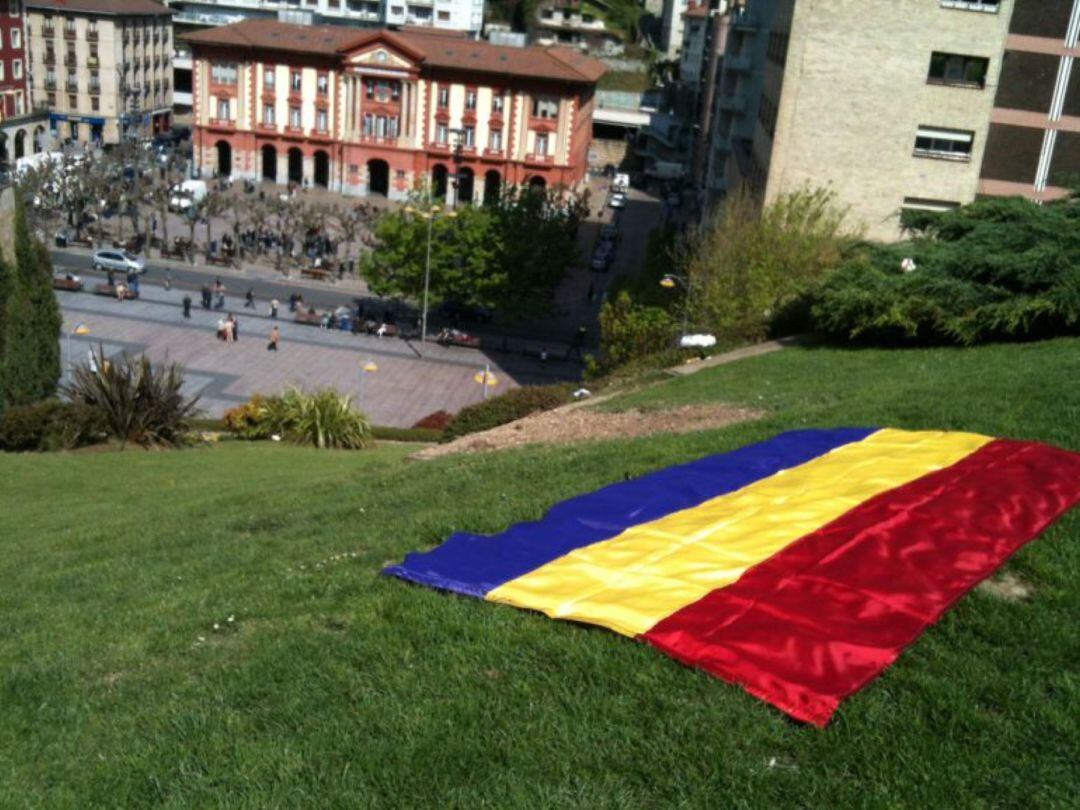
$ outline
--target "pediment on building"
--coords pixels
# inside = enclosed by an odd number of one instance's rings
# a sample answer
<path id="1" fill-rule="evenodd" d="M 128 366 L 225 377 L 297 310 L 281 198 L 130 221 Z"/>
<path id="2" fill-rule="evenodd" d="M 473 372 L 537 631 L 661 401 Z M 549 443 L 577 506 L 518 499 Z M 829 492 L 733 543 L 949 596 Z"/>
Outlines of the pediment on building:
<path id="1" fill-rule="evenodd" d="M 356 44 L 343 54 L 346 65 L 351 67 L 401 71 L 412 71 L 418 69 L 424 54 L 417 51 L 386 32 L 378 32 L 368 40 Z"/>

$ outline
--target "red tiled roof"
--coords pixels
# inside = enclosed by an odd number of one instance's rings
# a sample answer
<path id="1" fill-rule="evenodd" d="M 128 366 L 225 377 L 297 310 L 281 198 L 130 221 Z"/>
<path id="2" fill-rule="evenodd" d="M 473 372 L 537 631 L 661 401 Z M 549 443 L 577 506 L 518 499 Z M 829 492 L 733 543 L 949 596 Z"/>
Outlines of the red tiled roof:
<path id="1" fill-rule="evenodd" d="M 607 70 L 602 63 L 575 50 L 559 47 L 531 47 L 521 48 L 493 45 L 484 41 L 475 41 L 457 33 L 415 28 L 359 31 L 341 26 L 302 26 L 270 20 L 246 20 L 237 23 L 186 35 L 182 38 L 193 45 L 214 45 L 260 50 L 266 49 L 313 54 L 348 53 L 380 40 L 401 50 L 425 66 L 501 74 L 553 79 L 575 83 L 594 83 Z"/>
<path id="2" fill-rule="evenodd" d="M 136 15 L 170 15 L 174 12 L 162 4 L 153 0 L 28 0 L 25 5 L 28 9 L 80 13 L 95 13 L 113 16 Z"/>

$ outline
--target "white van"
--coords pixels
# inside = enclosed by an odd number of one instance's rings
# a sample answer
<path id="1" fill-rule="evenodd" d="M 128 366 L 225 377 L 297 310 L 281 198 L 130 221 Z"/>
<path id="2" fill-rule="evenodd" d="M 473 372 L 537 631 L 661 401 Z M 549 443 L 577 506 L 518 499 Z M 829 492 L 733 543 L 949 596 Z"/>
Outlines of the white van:
<path id="1" fill-rule="evenodd" d="M 625 193 L 629 190 L 630 184 L 630 178 L 628 173 L 615 173 L 612 184 L 612 190 L 615 192 L 621 192 Z"/>
<path id="2" fill-rule="evenodd" d="M 174 186 L 170 191 L 169 207 L 172 211 L 183 213 L 194 204 L 201 202 L 207 195 L 208 191 L 207 182 L 200 180 L 186 180 Z"/>

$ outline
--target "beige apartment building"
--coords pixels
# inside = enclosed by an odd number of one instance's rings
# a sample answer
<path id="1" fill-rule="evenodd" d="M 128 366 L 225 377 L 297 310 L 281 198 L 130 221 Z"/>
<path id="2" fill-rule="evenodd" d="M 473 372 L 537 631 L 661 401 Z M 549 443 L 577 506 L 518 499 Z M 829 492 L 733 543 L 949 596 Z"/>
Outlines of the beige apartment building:
<path id="1" fill-rule="evenodd" d="M 905 208 L 942 209 L 972 201 L 976 195 L 1013 0 L 990 2 L 946 0 L 785 0 L 778 4 L 772 26 L 773 58 L 766 58 L 758 117 L 752 144 L 751 185 L 763 186 L 766 205 L 782 194 L 804 185 L 829 187 L 872 237 L 888 239 L 900 235 L 900 212 Z M 778 53 L 786 39 L 786 54 Z"/>
<path id="2" fill-rule="evenodd" d="M 51 131 L 62 141 L 114 144 L 128 138 L 145 138 L 170 127 L 172 104 L 172 48 L 171 10 L 153 0 L 31 0 L 27 4 L 32 91 L 35 102 L 49 107 Z"/>

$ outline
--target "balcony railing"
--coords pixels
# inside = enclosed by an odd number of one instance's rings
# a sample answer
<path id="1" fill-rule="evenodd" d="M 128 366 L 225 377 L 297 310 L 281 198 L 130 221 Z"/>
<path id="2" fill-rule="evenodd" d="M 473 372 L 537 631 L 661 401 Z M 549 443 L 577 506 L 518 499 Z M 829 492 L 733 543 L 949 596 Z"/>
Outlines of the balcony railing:
<path id="1" fill-rule="evenodd" d="M 46 52 L 44 56 L 44 64 L 49 65 L 56 65 L 56 56 L 54 52 Z"/>
<path id="2" fill-rule="evenodd" d="M 67 92 L 72 93 L 77 93 L 79 88 L 78 87 L 78 83 L 69 81 L 65 85 Z"/>
<path id="3" fill-rule="evenodd" d="M 91 82 L 88 87 L 88 92 L 91 94 L 100 94 L 101 90 L 100 83 Z"/>
<path id="4" fill-rule="evenodd" d="M 87 41 L 98 41 L 99 37 L 99 32 L 95 29 L 88 29 L 86 33 L 86 37 Z"/>
<path id="5" fill-rule="evenodd" d="M 44 85 L 47 90 L 54 91 L 56 90 L 58 85 L 57 80 L 47 78 L 44 83 Z"/>
<path id="6" fill-rule="evenodd" d="M 64 38 L 72 40 L 76 39 L 77 33 L 75 27 L 69 27 L 65 26 L 64 31 Z"/>

